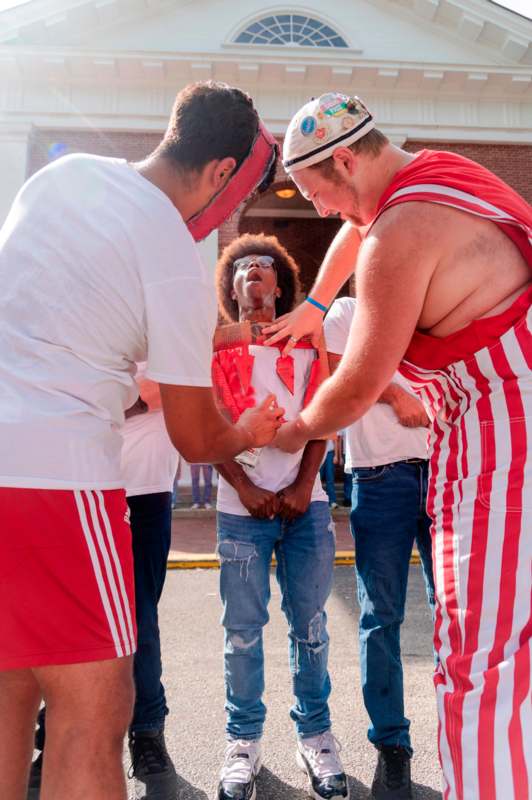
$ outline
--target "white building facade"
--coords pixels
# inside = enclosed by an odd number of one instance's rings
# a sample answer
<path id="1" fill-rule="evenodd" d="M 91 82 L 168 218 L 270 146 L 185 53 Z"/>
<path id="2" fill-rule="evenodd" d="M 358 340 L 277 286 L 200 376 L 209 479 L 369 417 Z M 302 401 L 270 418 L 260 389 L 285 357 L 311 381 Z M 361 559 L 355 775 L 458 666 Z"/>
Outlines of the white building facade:
<path id="1" fill-rule="evenodd" d="M 239 3 L 220 0 L 32 0 L 0 14 L 0 223 L 4 217 L 16 192 L 26 177 L 62 152 L 82 150 L 139 159 L 152 150 L 165 126 L 177 90 L 191 81 L 209 78 L 226 81 L 249 91 L 268 127 L 281 138 L 292 113 L 311 97 L 333 89 L 359 94 L 371 109 L 379 126 L 393 141 L 412 150 L 427 146 L 457 149 L 491 167 L 529 199 L 532 156 L 532 22 L 487 0 L 308 0 L 293 4 L 248 0 L 244 17 Z M 298 198 L 283 205 L 272 192 L 271 200 L 234 219 L 207 243 L 205 254 L 214 260 L 219 247 L 240 230 L 272 229 L 282 219 L 285 232 L 297 224 L 298 234 L 318 223 L 312 210 Z M 325 247 L 333 228 L 320 235 Z"/>

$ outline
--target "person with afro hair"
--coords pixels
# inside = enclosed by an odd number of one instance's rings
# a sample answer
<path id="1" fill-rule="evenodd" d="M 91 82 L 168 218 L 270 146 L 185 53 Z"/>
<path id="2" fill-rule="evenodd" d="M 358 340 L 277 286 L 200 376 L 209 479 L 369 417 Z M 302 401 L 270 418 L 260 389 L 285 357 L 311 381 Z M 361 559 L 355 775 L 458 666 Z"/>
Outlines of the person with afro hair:
<path id="1" fill-rule="evenodd" d="M 294 455 L 269 446 L 245 452 L 231 461 L 215 465 L 220 475 L 217 503 L 217 531 L 220 562 L 220 591 L 224 609 L 225 646 L 224 651 L 227 724 L 227 746 L 218 789 L 218 800 L 250 800 L 256 796 L 255 781 L 262 764 L 261 741 L 266 712 L 262 697 L 264 689 L 263 627 L 268 621 L 270 563 L 274 553 L 278 563 L 276 575 L 289 628 L 289 649 L 294 698 L 290 713 L 297 733 L 296 763 L 307 774 L 314 798 L 348 798 L 348 784 L 339 756 L 339 745 L 332 733 L 328 702 L 331 686 L 327 665 L 328 651 L 325 605 L 332 586 L 335 540 L 327 499 L 318 472 L 325 452 L 325 441 L 312 441 Z M 227 324 L 220 327 L 214 339 L 213 380 L 220 403 L 235 421 L 243 410 L 274 394 L 288 421 L 298 415 L 315 381 L 321 363 L 311 342 L 300 342 L 287 359 L 278 348 L 264 346 L 261 327 L 293 308 L 299 289 L 299 268 L 275 236 L 245 234 L 226 246 L 217 264 L 216 281 L 220 312 Z"/>

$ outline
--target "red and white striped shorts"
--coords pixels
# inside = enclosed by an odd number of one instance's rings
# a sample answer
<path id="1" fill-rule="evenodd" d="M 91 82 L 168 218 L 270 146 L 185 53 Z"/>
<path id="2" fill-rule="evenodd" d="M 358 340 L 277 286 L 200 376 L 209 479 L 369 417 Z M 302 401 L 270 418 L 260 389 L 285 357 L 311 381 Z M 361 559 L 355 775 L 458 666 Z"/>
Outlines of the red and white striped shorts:
<path id="1" fill-rule="evenodd" d="M 135 650 L 136 636 L 132 547 L 124 490 L 48 490 L 0 487 L 0 670 L 105 660 L 132 654 Z"/>

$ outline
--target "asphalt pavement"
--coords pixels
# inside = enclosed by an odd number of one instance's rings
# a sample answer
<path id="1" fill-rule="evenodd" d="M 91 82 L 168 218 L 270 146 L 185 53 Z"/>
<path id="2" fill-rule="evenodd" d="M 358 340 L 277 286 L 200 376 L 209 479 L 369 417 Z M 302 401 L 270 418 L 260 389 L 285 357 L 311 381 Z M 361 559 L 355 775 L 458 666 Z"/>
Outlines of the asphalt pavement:
<path id="1" fill-rule="evenodd" d="M 215 800 L 218 775 L 224 752 L 224 698 L 222 654 L 223 632 L 219 622 L 221 608 L 218 592 L 219 571 L 215 570 L 178 570 L 168 571 L 160 609 L 165 684 L 170 712 L 166 727 L 168 747 L 180 776 L 180 800 Z M 367 800 L 377 755 L 365 736 L 368 724 L 359 682 L 358 644 L 356 635 L 358 612 L 352 567 L 336 567 L 334 586 L 328 605 L 330 644 L 330 671 L 333 684 L 331 703 L 333 730 L 343 747 L 342 758 L 350 783 L 351 800 Z M 440 775 L 436 739 L 437 721 L 432 680 L 431 620 L 426 603 L 420 566 L 411 566 L 407 610 L 402 636 L 406 713 L 411 721 L 411 735 L 415 752 L 412 764 L 415 800 L 440 800 Z M 307 797 L 306 780 L 295 764 L 295 733 L 288 713 L 291 703 L 291 687 L 287 659 L 287 625 L 280 609 L 280 594 L 272 572 L 271 620 L 265 631 L 266 684 L 265 700 L 268 714 L 263 744 L 264 765 L 257 784 L 258 800 L 303 800 Z"/>

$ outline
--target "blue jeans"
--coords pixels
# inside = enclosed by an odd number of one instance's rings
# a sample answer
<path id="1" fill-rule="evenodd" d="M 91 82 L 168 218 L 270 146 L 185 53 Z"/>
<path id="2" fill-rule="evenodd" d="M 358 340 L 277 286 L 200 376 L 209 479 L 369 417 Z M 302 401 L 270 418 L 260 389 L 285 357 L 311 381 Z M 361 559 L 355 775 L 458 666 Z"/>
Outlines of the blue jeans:
<path id="1" fill-rule="evenodd" d="M 331 450 L 326 453 L 326 457 L 320 469 L 320 477 L 323 483 L 325 483 L 325 490 L 327 494 L 330 505 L 337 502 L 335 483 L 335 469 L 333 461 L 334 459 L 334 451 Z"/>
<path id="2" fill-rule="evenodd" d="M 353 482 L 352 475 L 352 471 L 350 470 L 348 471 L 344 471 L 343 476 L 343 487 L 344 505 L 351 505 L 352 493 L 352 486 Z"/>
<path id="3" fill-rule="evenodd" d="M 191 464 L 190 466 L 192 486 L 192 495 L 193 503 L 199 505 L 211 502 L 212 488 L 212 482 L 213 466 L 206 464 Z M 203 471 L 204 488 L 203 499 L 201 499 L 200 478 L 201 471 Z"/>
<path id="4" fill-rule="evenodd" d="M 160 638 L 157 608 L 164 584 L 171 537 L 171 514 L 172 492 L 127 497 L 127 501 L 130 508 L 134 563 L 136 614 L 138 633 L 137 651 L 134 657 L 134 673 L 136 697 L 133 717 L 130 728 L 131 732 L 163 728 L 168 709 L 163 685 L 161 681 L 162 671 Z"/>
<path id="5" fill-rule="evenodd" d="M 222 622 L 225 628 L 225 644 L 224 655 L 227 723 L 226 730 L 230 738 L 257 739 L 261 737 L 267 709 L 262 701 L 264 682 L 263 628 L 269 620 L 267 608 L 270 598 L 270 564 L 274 551 L 278 562 L 276 575 L 282 596 L 282 609 L 288 621 L 289 659 L 295 702 L 290 712 L 300 738 L 319 734 L 330 728 L 328 700 L 331 687 L 327 666 L 329 641 L 324 607 L 332 586 L 335 540 L 327 502 L 312 502 L 305 513 L 289 523 L 277 516 L 272 521 L 218 512 L 218 551 L 221 563 L 220 590 L 224 608 Z"/>
<path id="6" fill-rule="evenodd" d="M 353 469 L 351 528 L 355 543 L 358 596 L 361 611 L 359 629 L 361 680 L 365 706 L 371 721 L 367 736 L 373 744 L 400 745 L 412 752 L 409 731 L 410 722 L 404 715 L 403 678 L 400 649 L 400 629 L 404 616 L 410 557 L 415 540 L 421 559 L 429 605 L 434 616 L 434 585 L 432 571 L 430 520 L 425 511 L 427 486 L 428 462 L 412 463 L 403 461 L 383 466 Z"/>

